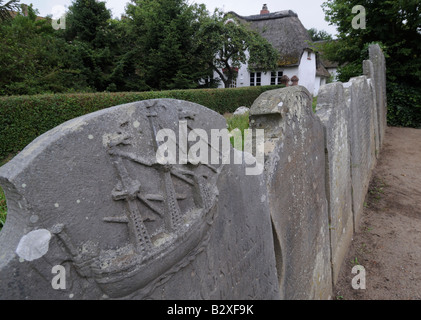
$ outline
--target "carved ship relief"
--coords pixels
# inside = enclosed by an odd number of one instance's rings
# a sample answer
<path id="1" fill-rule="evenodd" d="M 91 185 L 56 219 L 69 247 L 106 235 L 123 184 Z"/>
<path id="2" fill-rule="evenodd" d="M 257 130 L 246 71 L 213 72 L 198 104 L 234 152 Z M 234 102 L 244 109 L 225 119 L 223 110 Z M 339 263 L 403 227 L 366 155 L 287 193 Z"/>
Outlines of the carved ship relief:
<path id="1" fill-rule="evenodd" d="M 64 225 L 55 225 L 52 230 L 72 258 L 73 265 L 81 277 L 94 279 L 101 291 L 111 298 L 123 298 L 135 293 L 137 297 L 147 298 L 157 286 L 161 285 L 170 279 L 172 275 L 189 264 L 206 246 L 210 237 L 210 230 L 217 213 L 216 207 L 218 195 L 216 181 L 223 166 L 215 167 L 207 164 L 167 165 L 158 164 L 155 159 L 151 160 L 127 151 L 126 147 L 131 146 L 130 135 L 120 133 L 108 142 L 108 154 L 118 176 L 118 180 L 112 194 L 113 201 L 124 201 L 124 215 L 103 218 L 102 223 L 127 223 L 130 241 L 127 245 L 113 250 L 104 250 L 93 256 L 82 255 L 81 248 L 75 247 L 67 233 Z M 140 166 L 147 170 L 155 170 L 160 178 L 162 188 L 154 193 L 146 192 L 142 184 L 132 172 L 135 166 Z M 149 122 L 155 153 L 159 146 L 156 136 L 159 126 L 157 109 L 166 107 L 156 103 L 149 107 L 146 115 Z M 183 212 L 180 207 L 180 201 L 186 201 L 191 198 L 193 205 Z M 178 190 L 181 184 L 187 186 L 181 190 L 188 194 L 178 194 L 173 180 L 178 180 Z M 178 117 L 189 120 L 194 120 L 194 115 L 187 115 L 184 111 Z M 148 224 L 159 222 L 161 226 L 151 230 Z"/>

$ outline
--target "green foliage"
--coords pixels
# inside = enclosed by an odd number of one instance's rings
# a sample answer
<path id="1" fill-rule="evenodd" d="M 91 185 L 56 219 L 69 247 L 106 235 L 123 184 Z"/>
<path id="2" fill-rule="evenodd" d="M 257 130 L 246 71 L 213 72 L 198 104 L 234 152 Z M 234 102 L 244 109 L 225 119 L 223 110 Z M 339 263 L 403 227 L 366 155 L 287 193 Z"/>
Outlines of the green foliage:
<path id="1" fill-rule="evenodd" d="M 57 37 L 49 19 L 37 19 L 36 11 L 29 5 L 27 17 L 19 14 L 12 20 L 0 23 L 0 95 L 25 94 L 64 92 L 72 88 L 76 90 L 86 90 L 84 77 L 78 69 L 79 61 L 75 52 L 64 40 Z"/>
<path id="2" fill-rule="evenodd" d="M 79 58 L 78 68 L 86 80 L 88 87 L 92 88 L 96 91 L 104 91 L 111 85 L 112 81 L 111 77 L 115 69 L 115 65 L 121 54 L 120 48 L 124 48 L 123 44 L 116 39 L 120 34 L 120 30 L 116 23 L 111 22 L 111 13 L 106 7 L 105 2 L 93 0 L 75 0 L 69 8 L 66 17 L 66 28 L 61 34 L 68 44 L 75 52 L 75 56 Z"/>
<path id="3" fill-rule="evenodd" d="M 136 72 L 142 80 L 141 90 L 157 89 L 161 90 L 198 88 L 200 79 L 210 76 L 209 68 L 203 60 L 201 52 L 197 49 L 197 31 L 207 12 L 204 5 L 189 5 L 186 0 L 137 0 L 128 4 L 126 12 L 129 17 L 126 21 L 127 35 L 132 44 L 129 51 L 135 62 Z"/>
<path id="4" fill-rule="evenodd" d="M 205 106 L 222 114 L 226 112 L 234 112 L 238 106 L 250 106 L 261 93 L 267 90 L 278 88 L 281 86 L 266 86 L 259 87 L 224 89 L 207 89 L 137 92 L 111 93 L 62 94 L 51 94 L 27 96 L 20 96 L 0 97 L 0 159 L 21 150 L 34 139 L 43 133 L 66 121 L 85 114 L 109 107 L 126 103 L 150 99 L 163 98 L 171 98 L 194 102 Z"/>
<path id="5" fill-rule="evenodd" d="M 317 103 L 318 97 L 316 96 L 317 97 L 313 97 L 312 105 L 312 109 L 314 113 L 316 113 Z"/>
<path id="6" fill-rule="evenodd" d="M 244 135 L 244 130 L 249 129 L 249 114 L 248 112 L 242 115 L 230 115 L 226 116 L 228 131 L 230 132 L 236 129 L 240 130 L 242 138 L 242 148 L 240 151 L 244 151 L 244 144 L 245 140 Z M 230 137 L 230 141 L 233 147 L 235 147 L 234 137 Z"/>
<path id="7" fill-rule="evenodd" d="M 110 10 L 106 8 L 105 2 L 93 0 L 75 0 L 69 8 L 66 17 L 66 28 L 64 34 L 67 41 L 72 41 L 77 38 L 80 41 L 90 43 L 93 48 L 103 48 L 106 41 L 106 31 L 107 23 L 111 16 Z"/>
<path id="8" fill-rule="evenodd" d="M 7 214 L 7 206 L 5 194 L 2 188 L 0 186 L 0 232 L 5 223 Z M 9 158 L 5 158 L 7 159 L 0 160 L 0 167 L 8 161 L 11 159 Z"/>
<path id="9" fill-rule="evenodd" d="M 421 91 L 409 86 L 389 82 L 387 86 L 388 118 L 388 124 L 392 126 L 399 126 L 421 128 Z"/>
<path id="10" fill-rule="evenodd" d="M 405 123 L 412 126 L 417 123 L 417 116 L 416 107 L 412 106 L 412 100 L 401 99 L 408 92 L 412 92 L 415 96 L 419 96 L 421 89 L 421 31 L 421 2 L 417 0 L 381 1 L 364 0 L 328 0 L 322 5 L 326 15 L 326 20 L 335 25 L 339 33 L 337 41 L 331 42 L 322 48 L 328 60 L 339 62 L 343 66 L 339 71 L 341 81 L 347 81 L 350 77 L 361 74 L 360 70 L 363 58 L 362 54 L 369 43 L 375 42 L 381 44 L 383 50 L 386 54 L 388 92 L 393 104 L 390 117 L 390 124 Z M 351 24 L 356 15 L 352 13 L 352 8 L 357 5 L 362 5 L 366 11 L 366 29 L 354 29 Z M 401 121 L 395 117 L 405 117 Z M 401 94 L 396 90 L 402 90 Z M 416 117 L 412 119 L 406 117 Z"/>
<path id="11" fill-rule="evenodd" d="M 227 121 L 228 129 L 228 131 L 231 131 L 237 128 L 243 132 L 244 130 L 249 128 L 249 114 L 248 112 L 242 115 L 230 115 L 226 117 Z"/>
<path id="12" fill-rule="evenodd" d="M 307 30 L 313 42 L 314 41 L 329 40 L 333 40 L 333 37 L 327 32 L 323 30 L 320 30 L 320 31 L 315 28 L 312 28 Z"/>

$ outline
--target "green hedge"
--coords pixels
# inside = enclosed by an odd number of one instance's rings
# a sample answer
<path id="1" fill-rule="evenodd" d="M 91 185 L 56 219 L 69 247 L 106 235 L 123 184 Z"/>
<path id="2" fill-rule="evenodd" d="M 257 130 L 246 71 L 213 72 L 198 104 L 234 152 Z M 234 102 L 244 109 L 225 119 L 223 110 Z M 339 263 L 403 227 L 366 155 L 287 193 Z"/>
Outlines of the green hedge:
<path id="1" fill-rule="evenodd" d="M 388 115 L 387 114 L 388 125 L 393 126 L 411 127 L 416 128 L 421 128 L 421 89 L 407 86 L 405 85 L 388 82 L 387 87 L 387 93 Z"/>
<path id="2" fill-rule="evenodd" d="M 24 96 L 16 96 L 0 97 L 0 159 L 21 150 L 34 139 L 45 132 L 66 121 L 79 116 L 117 105 L 143 100 L 161 98 L 172 98 L 194 102 L 205 106 L 219 113 L 232 112 L 239 106 L 245 106 L 249 107 L 262 92 L 281 87 L 279 86 L 265 86 L 263 87 L 250 87 L 244 88 L 222 89 L 181 90 L 165 91 L 137 92 L 109 93 L 60 94 L 51 94 Z"/>

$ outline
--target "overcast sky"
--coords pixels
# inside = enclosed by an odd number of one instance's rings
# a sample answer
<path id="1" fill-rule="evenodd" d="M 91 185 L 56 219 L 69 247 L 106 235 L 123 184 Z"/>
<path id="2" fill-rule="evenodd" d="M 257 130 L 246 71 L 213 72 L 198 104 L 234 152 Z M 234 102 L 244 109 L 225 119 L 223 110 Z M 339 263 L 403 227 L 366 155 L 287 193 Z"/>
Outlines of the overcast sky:
<path id="1" fill-rule="evenodd" d="M 243 16 L 259 14 L 264 3 L 266 3 L 270 12 L 286 10 L 292 10 L 296 12 L 304 26 L 308 29 L 315 28 L 318 30 L 324 30 L 333 35 L 336 34 L 336 27 L 328 25 L 324 18 L 324 13 L 320 5 L 326 0 L 296 0 L 292 1 L 278 0 L 262 0 L 262 2 L 254 0 L 189 0 L 190 3 L 204 3 L 209 11 L 213 12 L 215 8 L 223 9 L 224 12 L 233 11 Z M 41 16 L 54 15 L 58 10 L 60 6 L 67 8 L 72 2 L 72 0 L 21 0 L 21 3 L 32 3 L 35 8 L 39 10 Z M 111 10 L 114 17 L 120 17 L 124 12 L 127 0 L 105 0 L 107 8 Z"/>

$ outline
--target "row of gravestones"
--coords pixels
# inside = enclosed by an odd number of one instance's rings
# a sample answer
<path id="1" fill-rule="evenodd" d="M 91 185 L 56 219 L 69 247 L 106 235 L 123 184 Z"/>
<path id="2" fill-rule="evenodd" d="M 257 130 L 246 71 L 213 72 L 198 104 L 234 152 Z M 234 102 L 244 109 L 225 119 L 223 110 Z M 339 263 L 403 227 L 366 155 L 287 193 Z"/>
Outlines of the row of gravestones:
<path id="1" fill-rule="evenodd" d="M 263 93 L 253 104 L 250 115 L 252 129 L 264 129 L 264 174 L 246 175 L 250 157 L 229 147 L 226 154 L 216 149 L 218 161 L 211 162 L 186 160 L 183 152 L 200 145 L 215 156 L 215 145 L 204 138 L 226 128 L 225 119 L 207 108 L 184 101 L 165 99 L 144 101 L 110 108 L 69 121 L 40 136 L 0 169 L 0 182 L 7 196 L 8 219 L 0 235 L 0 299 L 328 299 L 353 232 L 357 226 L 369 180 L 385 131 L 385 108 L 384 57 L 378 46 L 371 46 L 369 61 L 364 62 L 365 75 L 351 80 L 348 84 L 334 83 L 321 88 L 316 115 L 312 112 L 310 93 L 304 87 L 291 87 Z M 165 165 L 156 155 L 161 151 L 163 157 L 174 151 L 176 161 Z M 221 161 L 228 158 L 242 161 Z"/>

